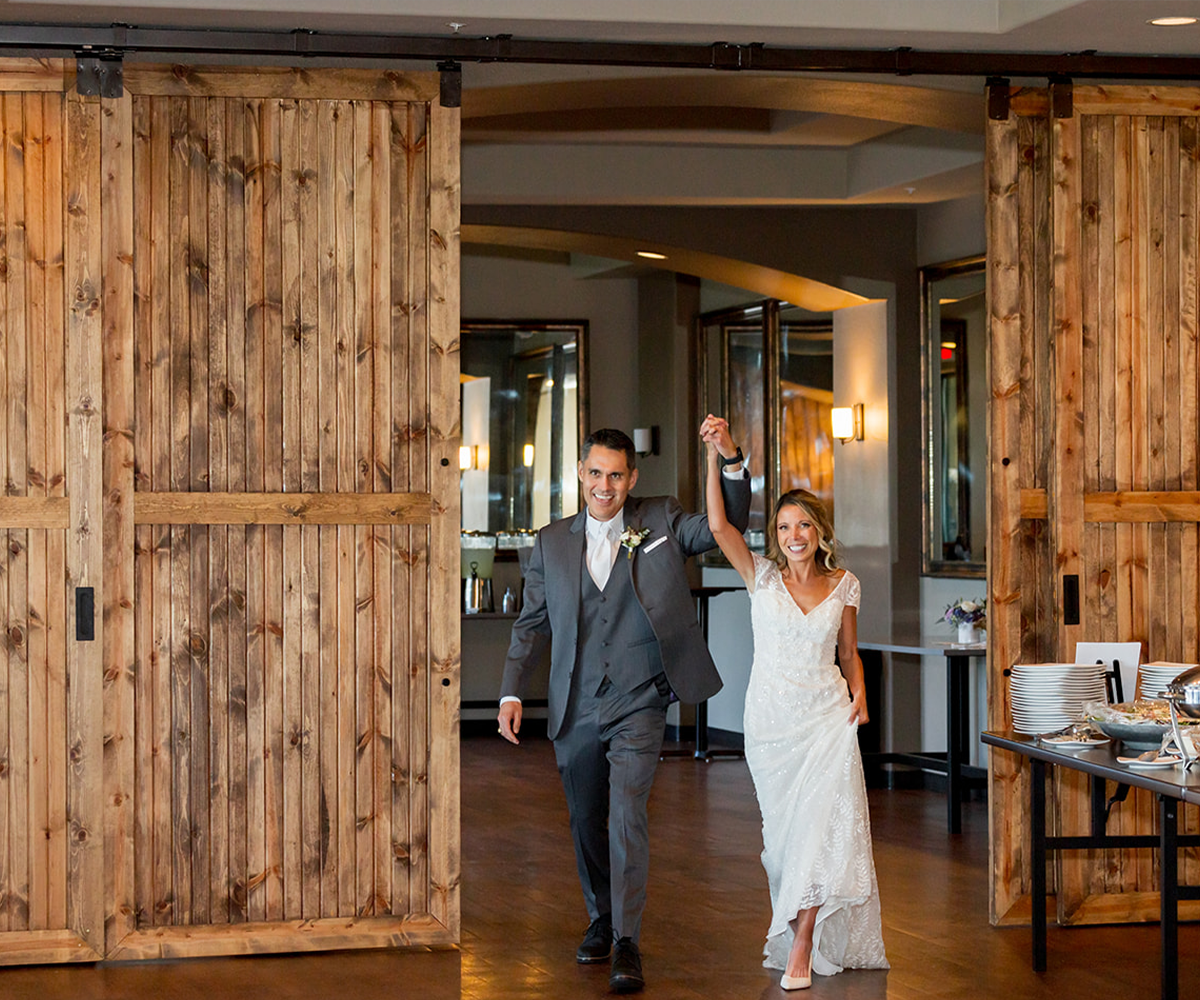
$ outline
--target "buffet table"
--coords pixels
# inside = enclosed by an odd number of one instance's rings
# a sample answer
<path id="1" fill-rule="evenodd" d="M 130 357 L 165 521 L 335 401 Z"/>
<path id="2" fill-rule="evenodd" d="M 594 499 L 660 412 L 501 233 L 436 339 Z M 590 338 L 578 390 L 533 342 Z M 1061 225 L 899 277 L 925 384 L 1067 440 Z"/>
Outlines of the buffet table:
<path id="1" fill-rule="evenodd" d="M 1060 749 L 1042 745 L 1036 737 L 1006 732 L 986 732 L 980 735 L 983 743 L 1030 759 L 1032 966 L 1039 973 L 1047 969 L 1046 862 L 1051 851 L 1120 848 L 1159 849 L 1160 855 L 1161 929 L 1161 997 L 1165 1000 L 1178 999 L 1178 904 L 1180 900 L 1200 900 L 1200 887 L 1178 886 L 1178 849 L 1200 845 L 1200 835 L 1179 835 L 1178 830 L 1179 802 L 1200 804 L 1200 765 L 1186 772 L 1182 767 L 1143 769 L 1118 762 L 1115 741 L 1099 747 L 1082 749 Z M 1066 767 L 1092 776 L 1093 787 L 1090 836 L 1046 836 L 1046 767 Z M 1146 789 L 1156 794 L 1159 806 L 1159 835 L 1110 835 L 1105 832 L 1104 781 Z"/>
<path id="2" fill-rule="evenodd" d="M 886 753 L 874 755 L 873 763 L 902 763 L 947 774 L 947 825 L 950 833 L 961 834 L 961 810 L 964 769 L 969 756 L 969 670 L 972 659 L 986 657 L 986 643 L 959 645 L 915 635 L 902 635 L 897 633 L 886 637 L 859 638 L 858 650 L 885 652 L 924 656 L 944 656 L 947 666 L 947 750 L 944 756 L 933 753 Z"/>

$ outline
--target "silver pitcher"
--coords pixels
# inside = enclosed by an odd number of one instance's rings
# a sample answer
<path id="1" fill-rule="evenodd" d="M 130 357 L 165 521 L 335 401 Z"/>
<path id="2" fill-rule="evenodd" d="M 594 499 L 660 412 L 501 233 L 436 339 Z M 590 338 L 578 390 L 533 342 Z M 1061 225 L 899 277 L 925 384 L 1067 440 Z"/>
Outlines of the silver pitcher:
<path id="1" fill-rule="evenodd" d="M 473 614 L 483 612 L 489 612 L 493 611 L 492 586 L 492 580 L 488 578 L 483 578 L 478 575 L 478 564 L 472 561 L 470 576 L 463 580 L 463 611 L 467 614 Z"/>

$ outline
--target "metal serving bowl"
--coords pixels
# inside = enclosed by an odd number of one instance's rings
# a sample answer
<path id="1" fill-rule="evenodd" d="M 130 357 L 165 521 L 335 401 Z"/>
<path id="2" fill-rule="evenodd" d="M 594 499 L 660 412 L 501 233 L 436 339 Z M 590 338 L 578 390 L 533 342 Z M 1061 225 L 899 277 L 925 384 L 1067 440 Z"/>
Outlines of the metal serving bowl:
<path id="1" fill-rule="evenodd" d="M 1180 714 L 1192 718 L 1200 718 L 1200 667 L 1194 667 L 1177 676 L 1167 687 L 1169 698 Z"/>

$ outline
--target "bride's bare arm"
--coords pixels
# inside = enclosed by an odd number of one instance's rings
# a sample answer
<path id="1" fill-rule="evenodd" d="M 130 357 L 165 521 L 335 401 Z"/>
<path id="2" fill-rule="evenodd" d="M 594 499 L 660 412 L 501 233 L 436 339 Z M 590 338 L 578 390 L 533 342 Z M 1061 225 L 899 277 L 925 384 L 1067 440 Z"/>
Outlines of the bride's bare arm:
<path id="1" fill-rule="evenodd" d="M 720 479 L 722 474 L 717 446 L 718 438 L 729 438 L 727 421 L 709 414 L 701 425 L 701 437 L 707 448 L 706 501 L 709 528 L 722 552 L 750 590 L 754 587 L 754 561 L 742 534 L 727 520 Z"/>
<path id="2" fill-rule="evenodd" d="M 866 700 L 864 670 L 857 646 L 857 609 L 852 606 L 846 606 L 843 610 L 843 618 L 838 640 L 840 668 L 847 682 L 851 696 L 851 723 L 866 724 L 869 720 Z"/>

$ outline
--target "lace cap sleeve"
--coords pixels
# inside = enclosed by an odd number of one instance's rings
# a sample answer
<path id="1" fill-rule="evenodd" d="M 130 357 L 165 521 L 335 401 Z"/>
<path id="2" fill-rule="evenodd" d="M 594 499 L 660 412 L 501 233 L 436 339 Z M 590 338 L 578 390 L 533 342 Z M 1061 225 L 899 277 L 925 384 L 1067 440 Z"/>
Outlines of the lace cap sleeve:
<path id="1" fill-rule="evenodd" d="M 846 605 L 851 606 L 857 609 L 860 607 L 861 595 L 861 589 L 860 582 L 853 573 L 846 571 Z"/>
<path id="2" fill-rule="evenodd" d="M 757 591 L 762 582 L 768 573 L 777 568 L 774 562 L 756 553 L 751 553 L 754 561 L 755 574 L 754 585 L 751 589 L 751 592 Z"/>

